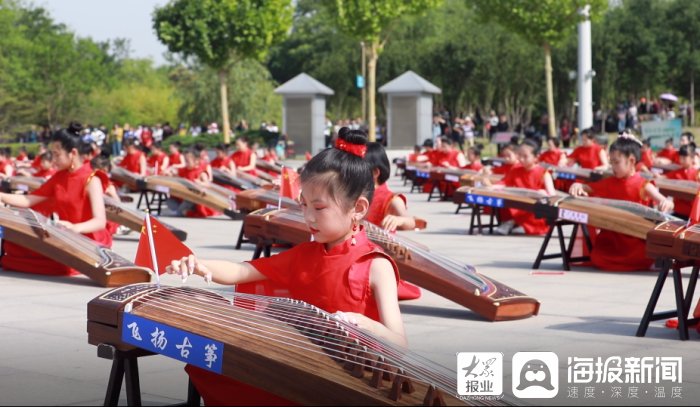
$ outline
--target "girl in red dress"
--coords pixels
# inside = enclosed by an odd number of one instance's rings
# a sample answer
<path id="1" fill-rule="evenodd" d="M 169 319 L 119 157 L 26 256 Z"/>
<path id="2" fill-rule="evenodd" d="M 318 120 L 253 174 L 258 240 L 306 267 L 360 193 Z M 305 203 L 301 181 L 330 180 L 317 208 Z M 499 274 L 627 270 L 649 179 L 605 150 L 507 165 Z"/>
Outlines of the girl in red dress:
<path id="1" fill-rule="evenodd" d="M 301 175 L 301 201 L 304 218 L 316 241 L 301 244 L 274 256 L 237 264 L 225 261 L 199 260 L 193 256 L 174 261 L 165 271 L 183 276 L 196 274 L 221 284 L 231 285 L 268 279 L 288 288 L 292 298 L 307 302 L 336 315 L 339 319 L 356 325 L 400 346 L 407 345 L 397 297 L 398 270 L 394 262 L 367 238 L 364 230 L 358 225 L 367 212 L 373 188 L 373 181 L 369 163 L 364 160 L 366 135 L 363 131 L 341 128 L 335 148 L 323 150 L 309 161 Z M 192 366 L 187 366 L 186 370 L 207 405 L 227 405 L 240 404 L 257 405 L 290 404 L 286 400 L 223 376 L 214 374 Z"/>
<path id="2" fill-rule="evenodd" d="M 215 157 L 210 164 L 213 169 L 219 169 L 233 176 L 237 175 L 236 174 L 236 166 L 231 157 L 228 157 L 227 146 L 223 144 L 218 144 L 215 148 Z"/>
<path id="3" fill-rule="evenodd" d="M 40 160 L 40 166 L 38 170 L 33 173 L 33 176 L 38 177 L 46 178 L 48 179 L 56 173 L 56 170 L 53 165 L 53 161 L 52 154 L 47 151 L 39 156 Z"/>
<path id="4" fill-rule="evenodd" d="M 185 168 L 185 161 L 180 152 L 181 144 L 178 140 L 169 145 L 169 163 L 168 172 L 172 175 L 176 175 L 180 169 Z"/>
<path id="5" fill-rule="evenodd" d="M 138 147 L 135 143 L 135 139 L 131 138 L 124 141 L 124 146 L 126 154 L 118 164 L 121 167 L 129 171 L 146 177 L 147 163 L 145 155 Z"/>
<path id="6" fill-rule="evenodd" d="M 494 174 L 501 175 L 505 175 L 513 168 L 518 165 L 518 161 L 517 154 L 518 144 L 510 143 L 502 147 L 499 157 L 503 161 L 498 161 L 491 165 L 489 171 Z"/>
<path id="7" fill-rule="evenodd" d="M 560 143 L 559 138 L 548 138 L 547 142 L 548 144 L 548 149 L 540 154 L 538 158 L 539 162 L 544 163 L 550 164 L 554 166 L 564 166 L 566 163 L 565 156 L 564 152 L 559 149 Z"/>
<path id="8" fill-rule="evenodd" d="M 585 129 L 581 132 L 582 138 L 582 145 L 576 148 L 568 157 L 568 165 L 572 166 L 577 163 L 581 168 L 590 169 L 608 169 L 608 157 L 604 148 L 595 141 L 595 137 L 591 129 Z"/>
<path id="9" fill-rule="evenodd" d="M 9 149 L 4 148 L 0 148 L 0 180 L 14 175 L 14 167 L 11 160 L 11 156 L 9 153 Z"/>
<path id="10" fill-rule="evenodd" d="M 157 175 L 162 175 L 167 173 L 168 169 L 170 163 L 168 155 L 164 152 L 162 147 L 160 143 L 154 143 L 151 147 L 150 154 L 147 161 L 148 171 L 150 174 Z"/>
<path id="11" fill-rule="evenodd" d="M 550 196 L 556 193 L 552 177 L 549 171 L 538 164 L 539 145 L 534 141 L 526 138 L 518 148 L 517 154 L 520 165 L 512 168 L 494 188 L 504 187 L 512 187 L 523 188 L 541 191 Z M 549 228 L 544 218 L 537 219 L 533 212 L 512 208 L 502 208 L 500 215 L 501 224 L 494 232 L 503 235 L 509 234 L 515 226 L 522 227 L 525 233 L 529 235 L 545 235 Z M 488 177 L 484 182 L 489 185 Z"/>
<path id="12" fill-rule="evenodd" d="M 18 207 L 30 207 L 47 216 L 54 214 L 58 218 L 57 222 L 73 232 L 81 233 L 107 247 L 111 247 L 112 241 L 111 234 L 105 229 L 106 219 L 103 195 L 107 180 L 103 173 L 93 171 L 89 163 L 84 163 L 80 155 L 81 144 L 80 138 L 63 129 L 53 134 L 49 147 L 57 173 L 34 191 L 27 195 L 0 193 L 0 203 Z M 77 274 L 77 272 L 64 265 L 29 250 L 6 241 L 4 245 L 4 254 L 2 258 L 2 267 L 7 269 L 40 274 L 63 275 Z"/>
<path id="13" fill-rule="evenodd" d="M 481 152 L 484 145 L 478 144 L 468 148 L 467 153 L 467 159 L 470 163 L 462 168 L 476 171 L 480 171 L 483 169 L 483 165 L 481 161 Z"/>
<path id="14" fill-rule="evenodd" d="M 249 142 L 248 138 L 244 136 L 236 137 L 236 147 L 237 149 L 231 156 L 238 170 L 243 171 L 252 175 L 257 175 L 256 168 L 256 164 L 257 156 L 254 150 L 249 147 Z"/>
<path id="15" fill-rule="evenodd" d="M 570 194 L 574 196 L 589 196 L 629 201 L 647 205 L 651 199 L 658 205 L 658 209 L 664 212 L 670 212 L 673 208 L 673 201 L 660 193 L 653 183 L 647 180 L 634 170 L 636 163 L 640 158 L 641 143 L 632 136 L 620 136 L 610 147 L 610 162 L 614 176 L 603 179 L 589 184 L 575 183 L 570 188 Z M 591 253 L 591 263 L 598 268 L 609 271 L 623 271 L 648 270 L 654 261 L 646 256 L 645 240 L 602 229 L 595 239 Z"/>
<path id="16" fill-rule="evenodd" d="M 673 142 L 674 142 L 673 138 L 668 138 L 665 142 L 664 148 L 657 153 L 657 160 L 662 164 L 666 164 L 678 162 L 679 159 L 678 150 L 674 147 Z"/>
<path id="17" fill-rule="evenodd" d="M 637 171 L 642 172 L 651 172 L 654 162 L 655 157 L 652 149 L 650 139 L 647 138 L 642 141 L 641 155 L 641 159 L 637 166 Z"/>
<path id="18" fill-rule="evenodd" d="M 683 146 L 678 150 L 679 162 L 682 168 L 662 174 L 668 179 L 685 180 L 700 182 L 700 172 L 693 166 L 696 153 L 695 145 L 692 143 Z M 674 212 L 679 215 L 688 218 L 690 214 L 692 206 L 692 201 L 677 199 L 674 203 Z"/>
<path id="19" fill-rule="evenodd" d="M 186 165 L 178 171 L 177 176 L 192 181 L 196 184 L 205 187 L 212 181 L 206 169 L 209 166 L 203 166 L 201 162 L 200 153 L 194 149 L 189 149 L 183 155 Z M 220 213 L 202 205 L 174 198 L 171 198 L 166 201 L 167 207 L 175 212 L 175 216 L 186 217 L 192 217 L 199 218 L 219 215 Z"/>

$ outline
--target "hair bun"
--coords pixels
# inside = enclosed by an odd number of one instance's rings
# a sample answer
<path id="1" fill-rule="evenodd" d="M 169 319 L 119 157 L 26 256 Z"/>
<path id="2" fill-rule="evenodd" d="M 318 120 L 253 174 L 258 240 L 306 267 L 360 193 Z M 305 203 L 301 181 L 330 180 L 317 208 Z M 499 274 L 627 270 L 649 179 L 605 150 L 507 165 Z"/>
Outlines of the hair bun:
<path id="1" fill-rule="evenodd" d="M 347 127 L 342 127 L 338 132 L 338 138 L 346 141 L 347 143 L 359 145 L 366 145 L 368 141 L 367 133 L 361 130 L 354 130 Z"/>

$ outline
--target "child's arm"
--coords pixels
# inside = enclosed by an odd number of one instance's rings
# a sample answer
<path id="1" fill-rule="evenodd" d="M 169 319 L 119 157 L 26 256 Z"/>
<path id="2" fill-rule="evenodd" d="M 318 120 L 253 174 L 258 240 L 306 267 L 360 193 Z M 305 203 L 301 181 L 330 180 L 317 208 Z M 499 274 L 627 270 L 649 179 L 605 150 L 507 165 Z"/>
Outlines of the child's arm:
<path id="1" fill-rule="evenodd" d="M 672 199 L 668 198 L 661 194 L 659 190 L 649 181 L 644 187 L 645 191 L 658 206 L 658 210 L 664 212 L 671 212 L 674 207 L 674 203 Z"/>
<path id="2" fill-rule="evenodd" d="M 16 207 L 27 208 L 33 206 L 38 203 L 43 201 L 47 198 L 45 197 L 31 194 L 27 195 L 23 195 L 7 193 L 0 193 L 0 204 L 5 204 Z"/>
<path id="3" fill-rule="evenodd" d="M 193 255 L 177 260 L 173 260 L 170 265 L 166 267 L 166 273 L 180 275 L 184 281 L 189 275 L 195 274 L 203 277 L 208 281 L 213 281 L 219 284 L 226 285 L 232 285 L 263 280 L 267 278 L 249 263 L 237 263 L 221 260 L 202 260 L 198 259 Z"/>
<path id="4" fill-rule="evenodd" d="M 373 260 L 370 269 L 370 286 L 373 292 L 378 309 L 381 323 L 376 321 L 361 314 L 340 312 L 341 318 L 350 323 L 401 346 L 407 346 L 403 323 L 398 303 L 397 282 L 393 268 L 389 261 L 384 258 L 378 257 Z"/>
<path id="5" fill-rule="evenodd" d="M 599 158 L 601 163 L 602 164 L 595 168 L 595 170 L 605 170 L 609 168 L 609 162 L 608 155 L 605 149 L 601 149 L 599 153 Z"/>
<path id="6" fill-rule="evenodd" d="M 553 179 L 551 173 L 548 171 L 544 173 L 544 189 L 548 196 L 553 196 L 556 194 L 556 190 L 554 186 Z"/>
<path id="7" fill-rule="evenodd" d="M 139 161 L 140 175 L 144 178 L 147 174 L 147 168 L 148 168 L 145 154 L 141 154 Z"/>
<path id="8" fill-rule="evenodd" d="M 415 219 L 409 215 L 404 201 L 400 197 L 396 196 L 390 202 L 389 213 L 382 221 L 381 225 L 385 230 L 394 231 L 398 229 L 401 230 L 411 230 L 415 228 Z"/>
<path id="9" fill-rule="evenodd" d="M 569 194 L 573 196 L 588 196 L 592 191 L 592 189 L 587 185 L 581 183 L 575 182 L 577 183 L 572 184 L 569 190 Z"/>

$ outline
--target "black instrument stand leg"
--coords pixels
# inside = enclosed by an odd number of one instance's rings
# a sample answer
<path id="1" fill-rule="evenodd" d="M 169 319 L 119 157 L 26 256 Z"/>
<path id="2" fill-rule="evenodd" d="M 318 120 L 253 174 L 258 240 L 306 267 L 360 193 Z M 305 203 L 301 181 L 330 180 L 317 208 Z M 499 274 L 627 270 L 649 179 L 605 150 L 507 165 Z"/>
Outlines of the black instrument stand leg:
<path id="1" fill-rule="evenodd" d="M 644 337 L 651 321 L 660 295 L 671 266 L 671 260 L 667 258 L 664 258 L 657 261 L 661 269 L 654 288 L 640 324 L 636 333 L 636 337 Z"/>
<path id="2" fill-rule="evenodd" d="M 124 360 L 120 355 L 115 355 L 112 362 L 112 366 L 108 383 L 108 385 L 105 397 L 104 406 L 114 406 L 118 405 L 120 395 L 125 371 L 124 364 Z"/>
<path id="3" fill-rule="evenodd" d="M 141 406 L 141 396 L 137 357 L 131 356 L 125 357 L 125 372 L 126 384 L 127 402 L 129 406 Z"/>
<path id="4" fill-rule="evenodd" d="M 241 225 L 241 227 L 237 241 L 235 248 L 236 250 L 240 250 L 242 243 L 244 243 L 244 236 L 245 220 L 244 220 Z"/>
<path id="5" fill-rule="evenodd" d="M 556 228 L 557 226 L 558 239 L 562 256 L 563 266 L 565 271 L 570 271 L 569 255 L 568 254 L 563 231 L 561 223 L 557 223 Z"/>
<path id="6" fill-rule="evenodd" d="M 534 264 L 533 263 L 532 269 L 539 269 L 540 266 L 543 259 L 550 240 L 552 235 L 555 228 L 555 224 L 551 224 L 545 237 L 538 254 Z"/>
<path id="7" fill-rule="evenodd" d="M 685 341 L 689 339 L 687 323 L 687 315 L 685 312 L 685 305 L 681 269 L 680 265 L 676 262 L 673 263 L 673 277 L 675 296 L 677 313 L 678 327 L 680 339 Z"/>
<path id="8" fill-rule="evenodd" d="M 189 380 L 188 385 L 188 392 L 186 405 L 189 406 L 200 406 L 201 404 L 201 397 L 199 393 L 194 385 L 191 380 Z"/>

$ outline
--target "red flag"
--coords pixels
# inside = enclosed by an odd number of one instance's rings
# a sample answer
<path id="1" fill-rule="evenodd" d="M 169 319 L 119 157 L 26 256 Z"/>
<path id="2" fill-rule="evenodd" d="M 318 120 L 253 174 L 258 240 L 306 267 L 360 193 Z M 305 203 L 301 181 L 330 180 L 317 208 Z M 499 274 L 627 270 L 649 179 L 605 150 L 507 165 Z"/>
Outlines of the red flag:
<path id="1" fill-rule="evenodd" d="M 307 151 L 306 150 L 305 157 L 306 161 L 309 161 L 312 157 L 311 153 Z"/>
<path id="2" fill-rule="evenodd" d="M 161 224 L 158 220 L 151 216 L 150 221 L 152 230 L 153 242 L 158 265 L 158 270 L 159 274 L 164 274 L 166 267 L 172 261 L 192 254 L 192 251 L 179 240 L 168 228 Z M 138 247 L 134 262 L 136 265 L 154 269 L 150 249 L 149 235 L 147 231 L 147 223 L 145 219 L 143 223 Z"/>
<path id="3" fill-rule="evenodd" d="M 690 212 L 688 222 L 688 226 L 700 223 L 700 191 L 698 191 L 694 200 L 693 201 L 692 208 Z"/>
<path id="4" fill-rule="evenodd" d="M 291 168 L 285 166 L 282 168 L 280 190 L 280 195 L 283 197 L 287 197 L 295 200 L 299 197 L 300 189 L 299 174 Z"/>

